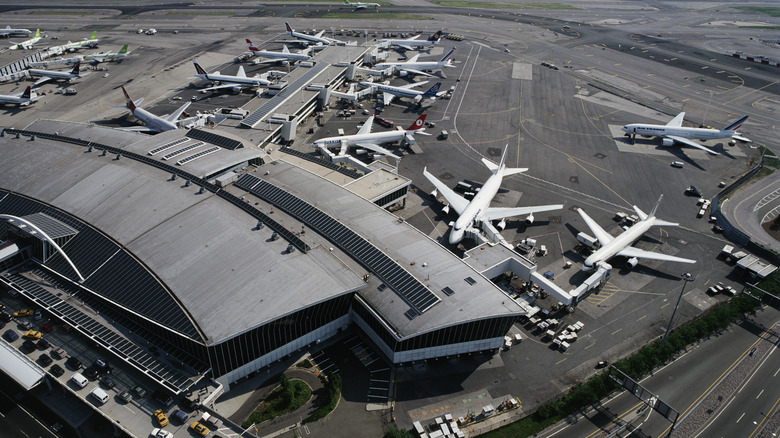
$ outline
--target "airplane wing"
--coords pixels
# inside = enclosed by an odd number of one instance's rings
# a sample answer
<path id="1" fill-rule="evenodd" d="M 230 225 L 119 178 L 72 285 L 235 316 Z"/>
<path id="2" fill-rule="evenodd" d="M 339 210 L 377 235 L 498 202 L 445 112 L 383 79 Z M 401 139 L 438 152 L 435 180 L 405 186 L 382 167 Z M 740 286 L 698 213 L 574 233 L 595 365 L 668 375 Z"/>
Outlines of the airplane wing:
<path id="1" fill-rule="evenodd" d="M 427 171 L 427 167 L 422 174 L 435 186 L 437 191 L 444 197 L 453 209 L 460 215 L 468 205 L 469 201 L 459 195 Z"/>
<path id="2" fill-rule="evenodd" d="M 549 211 L 562 209 L 564 204 L 559 204 L 557 205 L 551 205 L 527 207 L 511 207 L 507 208 L 503 207 L 488 208 L 481 214 L 480 219 L 489 221 L 530 214 L 533 213 Z"/>
<path id="3" fill-rule="evenodd" d="M 707 147 L 693 141 L 689 139 L 677 136 L 670 135 L 666 135 L 665 137 L 682 144 L 695 148 L 706 151 L 713 155 L 718 155 L 720 154 Z"/>
<path id="4" fill-rule="evenodd" d="M 432 75 L 428 73 L 418 70 L 406 68 L 399 66 L 398 69 L 406 72 L 409 73 L 426 76 L 428 77 L 432 77 Z"/>
<path id="5" fill-rule="evenodd" d="M 383 99 L 384 105 L 390 105 L 392 101 L 396 96 L 393 94 L 386 92 L 384 92 L 383 95 Z"/>
<path id="6" fill-rule="evenodd" d="M 40 85 L 49 81 L 55 79 L 49 76 L 43 76 L 33 84 L 33 87 L 36 87 Z"/>
<path id="7" fill-rule="evenodd" d="M 238 86 L 239 87 L 246 87 L 247 85 L 231 83 L 229 84 L 223 84 L 211 87 L 200 89 L 201 92 L 211 91 L 219 89 L 233 88 Z"/>
<path id="8" fill-rule="evenodd" d="M 417 87 L 428 83 L 430 81 L 424 81 L 420 82 L 415 82 L 408 84 L 402 85 L 397 88 L 400 88 L 409 89 Z"/>
<path id="9" fill-rule="evenodd" d="M 363 134 L 367 134 L 371 133 L 374 119 L 375 115 L 371 115 L 362 126 L 358 132 L 357 135 Z"/>
<path id="10" fill-rule="evenodd" d="M 158 132 L 158 130 L 145 126 L 137 126 L 135 127 L 124 127 L 114 128 L 116 129 L 124 131 L 137 132 Z"/>
<path id="11" fill-rule="evenodd" d="M 405 49 L 403 50 L 408 50 L 410 51 L 415 49 L 410 45 L 408 45 L 398 42 L 395 43 L 396 46 Z"/>
<path id="12" fill-rule="evenodd" d="M 405 62 L 411 63 L 416 62 L 420 55 L 419 54 L 415 54 L 412 58 L 409 59 Z"/>
<path id="13" fill-rule="evenodd" d="M 614 239 L 609 233 L 608 233 L 599 225 L 591 218 L 579 207 L 577 210 L 588 226 L 595 235 L 596 239 L 601 243 L 602 247 Z"/>
<path id="14" fill-rule="evenodd" d="M 616 254 L 618 255 L 631 258 L 631 257 L 647 259 L 688 263 L 696 263 L 696 260 L 687 259 L 664 254 L 644 250 L 634 247 L 627 247 Z"/>
<path id="15" fill-rule="evenodd" d="M 675 127 L 681 127 L 684 118 L 685 112 L 681 112 L 669 122 L 664 126 Z"/>
<path id="16" fill-rule="evenodd" d="M 170 122 L 175 123 L 184 111 L 190 106 L 191 102 L 185 102 L 182 106 L 173 113 L 170 115 L 166 117 L 166 120 Z"/>
<path id="17" fill-rule="evenodd" d="M 374 143 L 364 142 L 366 143 L 355 143 L 356 146 L 376 152 L 396 159 L 402 158 L 394 154 L 388 150 Z"/>

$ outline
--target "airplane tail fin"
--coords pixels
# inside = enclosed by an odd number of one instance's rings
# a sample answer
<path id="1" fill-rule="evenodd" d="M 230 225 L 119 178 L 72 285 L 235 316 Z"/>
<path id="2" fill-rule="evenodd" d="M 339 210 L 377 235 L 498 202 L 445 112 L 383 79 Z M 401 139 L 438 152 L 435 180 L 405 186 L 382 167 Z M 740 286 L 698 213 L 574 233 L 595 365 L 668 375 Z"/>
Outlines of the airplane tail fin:
<path id="1" fill-rule="evenodd" d="M 91 37 L 88 39 L 91 41 L 97 40 L 97 31 L 93 31 L 93 33 Z"/>
<path id="2" fill-rule="evenodd" d="M 427 98 L 435 98 L 437 95 L 441 86 L 441 82 L 437 82 L 430 88 L 422 94 L 422 97 Z"/>
<path id="3" fill-rule="evenodd" d="M 288 48 L 285 43 L 285 45 L 283 45 L 282 53 L 287 54 L 289 54 L 290 53 Z"/>
<path id="4" fill-rule="evenodd" d="M 197 74 L 204 75 L 204 76 L 208 74 L 197 62 L 193 60 L 193 63 L 196 69 L 197 73 Z"/>
<path id="5" fill-rule="evenodd" d="M 21 96 L 22 98 L 26 99 L 30 99 L 31 97 L 31 86 L 28 85 L 25 90 Z"/>
<path id="6" fill-rule="evenodd" d="M 506 158 L 508 151 L 508 143 L 505 148 L 500 161 L 498 165 L 494 164 L 493 162 L 485 158 L 482 158 L 482 161 L 494 175 L 500 170 L 503 169 L 503 175 L 507 176 L 515 174 L 522 173 L 528 170 L 528 168 L 506 168 Z"/>
<path id="7" fill-rule="evenodd" d="M 723 128 L 723 131 L 735 131 L 740 128 L 743 123 L 747 120 L 748 116 L 746 115 L 739 119 L 734 122 Z"/>
<path id="8" fill-rule="evenodd" d="M 72 68 L 71 74 L 75 74 L 78 75 L 80 71 L 80 61 L 77 61 L 74 65 L 73 70 Z"/>
<path id="9" fill-rule="evenodd" d="M 40 36 L 40 30 L 39 28 L 37 29 L 36 30 L 35 38 L 39 38 Z"/>
<path id="10" fill-rule="evenodd" d="M 429 41 L 433 41 L 436 42 L 440 40 L 438 39 L 441 39 L 443 32 L 443 30 L 440 30 L 438 31 L 429 37 Z"/>
<path id="11" fill-rule="evenodd" d="M 246 39 L 246 41 L 248 45 L 248 49 L 251 51 L 260 51 L 260 49 L 253 45 L 253 43 L 248 39 Z"/>
<path id="12" fill-rule="evenodd" d="M 135 104 L 124 87 L 121 87 L 123 92 L 126 99 L 126 108 L 130 110 L 132 113 L 136 109 L 136 105 Z"/>
<path id="13" fill-rule="evenodd" d="M 445 56 L 441 58 L 440 63 L 445 63 L 449 64 L 450 63 L 452 59 L 452 55 L 455 50 L 454 46 Z"/>
<path id="14" fill-rule="evenodd" d="M 119 50 L 118 54 L 127 54 L 128 46 L 128 44 L 126 44 Z"/>
<path id="15" fill-rule="evenodd" d="M 285 27 L 286 25 L 287 32 L 291 34 L 293 31 L 293 30 L 287 21 L 286 23 L 285 21 Z"/>
<path id="16" fill-rule="evenodd" d="M 424 113 L 410 126 L 405 130 L 408 132 L 414 132 L 423 129 L 425 118 L 427 117 L 427 113 Z"/>

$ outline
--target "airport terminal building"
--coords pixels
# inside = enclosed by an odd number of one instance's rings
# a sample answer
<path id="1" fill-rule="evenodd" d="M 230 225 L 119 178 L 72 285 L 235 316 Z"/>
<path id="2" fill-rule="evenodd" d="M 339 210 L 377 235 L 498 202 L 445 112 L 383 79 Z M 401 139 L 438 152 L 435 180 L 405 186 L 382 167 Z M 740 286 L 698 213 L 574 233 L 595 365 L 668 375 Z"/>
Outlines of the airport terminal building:
<path id="1" fill-rule="evenodd" d="M 489 279 L 436 242 L 382 207 L 409 188 L 393 174 L 392 184 L 381 185 L 382 169 L 363 175 L 334 166 L 322 167 L 277 150 L 270 156 L 252 144 L 218 130 L 180 129 L 151 137 L 84 124 L 39 120 L 22 131 L 6 129 L 0 139 L 0 262 L 4 287 L 21 295 L 174 393 L 186 392 L 199 378 L 212 377 L 225 386 L 294 352 L 335 336 L 354 323 L 390 361 L 396 364 L 500 348 L 512 323 L 529 309 L 511 298 Z M 186 148 L 201 141 L 208 145 L 209 154 L 187 155 Z"/>

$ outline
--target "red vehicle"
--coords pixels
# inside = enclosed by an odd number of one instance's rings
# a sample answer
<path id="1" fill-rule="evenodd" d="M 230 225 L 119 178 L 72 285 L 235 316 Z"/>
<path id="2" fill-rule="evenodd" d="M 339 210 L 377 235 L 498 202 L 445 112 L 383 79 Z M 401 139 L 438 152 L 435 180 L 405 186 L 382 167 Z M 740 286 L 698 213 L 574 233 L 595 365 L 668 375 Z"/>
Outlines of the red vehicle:
<path id="1" fill-rule="evenodd" d="M 41 330 L 47 333 L 49 333 L 53 331 L 54 330 L 54 326 L 49 323 L 45 323 L 41 325 Z"/>
<path id="2" fill-rule="evenodd" d="M 386 128 L 390 128 L 394 127 L 395 123 L 392 121 L 386 119 L 376 115 L 374 121 L 380 125 Z"/>

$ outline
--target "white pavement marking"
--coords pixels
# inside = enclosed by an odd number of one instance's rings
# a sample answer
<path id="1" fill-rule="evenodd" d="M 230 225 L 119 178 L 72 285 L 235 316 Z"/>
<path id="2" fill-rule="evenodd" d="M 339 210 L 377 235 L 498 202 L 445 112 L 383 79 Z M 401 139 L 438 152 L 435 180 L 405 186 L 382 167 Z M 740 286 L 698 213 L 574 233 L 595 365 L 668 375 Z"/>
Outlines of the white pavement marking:
<path id="1" fill-rule="evenodd" d="M 738 422 L 744 417 L 745 413 L 741 413 L 743 414 L 736 420 L 736 423 L 740 423 Z"/>
<path id="2" fill-rule="evenodd" d="M 762 394 L 763 394 L 764 390 L 763 388 L 756 397 L 757 400 Z"/>

